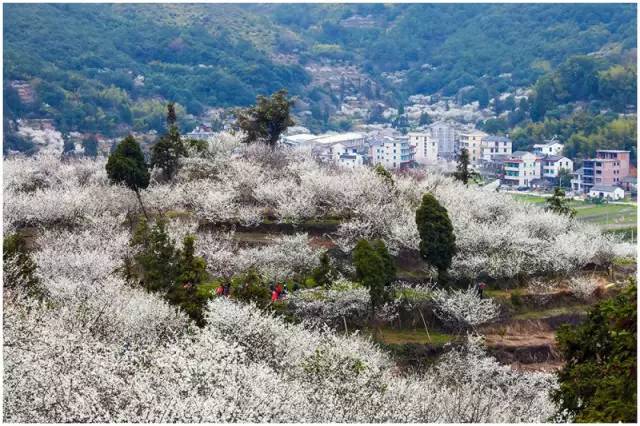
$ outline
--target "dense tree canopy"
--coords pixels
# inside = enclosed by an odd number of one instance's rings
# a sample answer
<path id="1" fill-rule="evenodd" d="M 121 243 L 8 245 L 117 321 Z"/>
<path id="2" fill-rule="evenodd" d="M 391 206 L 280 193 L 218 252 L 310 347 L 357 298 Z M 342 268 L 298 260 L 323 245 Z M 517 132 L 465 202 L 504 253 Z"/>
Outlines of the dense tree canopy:
<path id="1" fill-rule="evenodd" d="M 587 321 L 579 326 L 564 326 L 558 333 L 557 338 L 563 355 L 567 362 L 559 373 L 560 387 L 553 397 L 560 405 L 560 410 L 567 410 L 578 422 L 597 423 L 633 423 L 637 421 L 637 288 L 634 282 L 615 298 L 601 302 L 590 310 Z"/>

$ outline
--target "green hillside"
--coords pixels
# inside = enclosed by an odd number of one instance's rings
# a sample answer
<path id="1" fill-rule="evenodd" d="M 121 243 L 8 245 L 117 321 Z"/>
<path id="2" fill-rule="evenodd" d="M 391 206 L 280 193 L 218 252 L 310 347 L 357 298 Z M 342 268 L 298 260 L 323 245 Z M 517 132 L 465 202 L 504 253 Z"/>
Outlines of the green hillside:
<path id="1" fill-rule="evenodd" d="M 277 4 L 255 5 L 225 4 L 92 4 L 8 4 L 4 6 L 4 81 L 6 117 L 52 117 L 63 131 L 77 130 L 115 135 L 129 129 L 146 130 L 161 127 L 162 103 L 169 99 L 179 103 L 179 111 L 199 115 L 208 107 L 247 105 L 257 94 L 271 92 L 284 87 L 310 104 L 337 98 L 334 92 L 322 94 L 312 87 L 312 77 L 303 66 L 325 60 L 355 65 L 382 89 L 367 97 L 383 97 L 389 104 L 401 103 L 409 95 L 416 93 L 456 94 L 461 87 L 473 86 L 492 95 L 518 87 L 529 87 L 572 55 L 606 51 L 619 52 L 619 56 L 636 54 L 636 5 L 627 4 L 600 5 L 464 4 Z M 36 101 L 23 106 L 8 87 L 8 81 L 25 80 L 35 88 Z M 402 71 L 404 77 L 392 83 L 382 73 Z"/>

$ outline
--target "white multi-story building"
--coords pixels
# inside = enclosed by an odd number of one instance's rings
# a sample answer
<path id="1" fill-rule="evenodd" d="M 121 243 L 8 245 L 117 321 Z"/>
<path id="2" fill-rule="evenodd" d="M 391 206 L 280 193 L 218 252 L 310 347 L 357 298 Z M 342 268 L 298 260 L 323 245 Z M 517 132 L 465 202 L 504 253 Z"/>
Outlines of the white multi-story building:
<path id="1" fill-rule="evenodd" d="M 541 163 L 541 177 L 548 180 L 555 182 L 558 178 L 561 170 L 565 169 L 571 173 L 573 173 L 573 161 L 567 157 L 555 155 L 548 155 L 540 159 Z M 564 182 L 568 184 L 570 182 Z"/>
<path id="2" fill-rule="evenodd" d="M 523 187 L 527 187 L 532 186 L 533 180 L 540 179 L 540 162 L 538 157 L 534 154 L 522 151 L 516 151 L 508 158 L 504 160 L 503 166 L 504 168 L 503 183 L 510 186 Z"/>
<path id="3" fill-rule="evenodd" d="M 339 165 L 350 167 L 360 166 L 364 164 L 364 157 L 361 152 L 363 148 L 351 146 L 346 146 L 343 144 L 339 143 L 334 145 L 330 149 L 330 154 L 333 162 Z"/>
<path id="4" fill-rule="evenodd" d="M 414 154 L 413 147 L 411 146 L 407 137 L 399 137 L 393 138 L 389 137 L 385 137 L 381 140 L 375 141 L 370 144 L 370 157 L 373 165 L 380 164 L 389 169 L 404 169 L 409 167 L 414 160 Z"/>
<path id="5" fill-rule="evenodd" d="M 564 145 L 562 144 L 554 138 L 553 139 L 546 141 L 542 144 L 534 144 L 533 149 L 534 153 L 541 155 L 562 155 L 562 150 L 563 152 Z"/>
<path id="6" fill-rule="evenodd" d="M 495 136 L 491 135 L 483 138 L 481 142 L 481 156 L 482 160 L 488 161 L 492 160 L 495 155 L 507 155 L 512 154 L 512 142 L 509 138 L 501 136 Z"/>
<path id="7" fill-rule="evenodd" d="M 469 161 L 472 166 L 476 166 L 480 165 L 482 157 L 482 139 L 489 135 L 479 130 L 471 130 L 473 131 L 462 133 L 460 135 L 460 149 L 467 149 L 469 156 Z"/>
<path id="8" fill-rule="evenodd" d="M 433 164 L 437 162 L 439 145 L 437 141 L 433 139 L 430 133 L 424 132 L 417 133 L 416 131 L 408 134 L 410 145 L 415 149 L 415 161 L 419 164 Z"/>
<path id="9" fill-rule="evenodd" d="M 428 131 L 433 139 L 437 141 L 438 147 L 438 154 L 441 158 L 445 158 L 449 159 L 454 157 L 456 145 L 456 129 L 451 125 L 442 121 L 437 121 L 427 127 Z"/>

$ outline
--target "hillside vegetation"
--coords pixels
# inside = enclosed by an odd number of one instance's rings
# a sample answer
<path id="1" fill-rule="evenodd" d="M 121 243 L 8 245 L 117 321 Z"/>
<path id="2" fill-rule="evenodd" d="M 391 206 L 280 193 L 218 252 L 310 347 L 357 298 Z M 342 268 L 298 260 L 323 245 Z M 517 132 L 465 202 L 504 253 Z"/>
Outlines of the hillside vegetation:
<path id="1" fill-rule="evenodd" d="M 328 59 L 353 64 L 382 87 L 384 96 L 396 104 L 412 93 L 440 93 L 451 96 L 467 85 L 494 94 L 513 88 L 531 86 L 539 76 L 554 69 L 570 56 L 598 52 L 609 57 L 635 50 L 635 5 L 201 5 L 9 5 L 5 6 L 4 82 L 23 79 L 35 86 L 36 103 L 22 106 L 13 96 L 6 107 L 8 116 L 51 116 L 63 131 L 76 130 L 120 135 L 122 126 L 141 130 L 160 129 L 158 98 L 175 101 L 188 113 L 199 114 L 207 107 L 246 105 L 259 93 L 270 93 L 283 87 L 313 103 L 311 77 L 303 65 Z M 399 84 L 387 80 L 382 72 L 403 72 Z M 623 72 L 613 67 L 606 74 L 614 80 Z M 610 84 L 604 90 L 608 94 L 617 87 Z M 277 55 L 290 56 L 284 63 Z M 144 81 L 135 80 L 138 75 L 144 76 Z"/>

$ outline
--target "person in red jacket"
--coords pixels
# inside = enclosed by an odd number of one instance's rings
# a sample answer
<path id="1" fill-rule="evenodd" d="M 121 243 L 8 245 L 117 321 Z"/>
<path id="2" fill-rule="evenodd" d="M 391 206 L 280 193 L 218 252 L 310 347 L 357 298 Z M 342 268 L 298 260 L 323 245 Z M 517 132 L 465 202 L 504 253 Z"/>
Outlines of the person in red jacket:
<path id="1" fill-rule="evenodd" d="M 275 290 L 272 291 L 271 301 L 274 302 L 278 300 L 278 292 Z"/>

